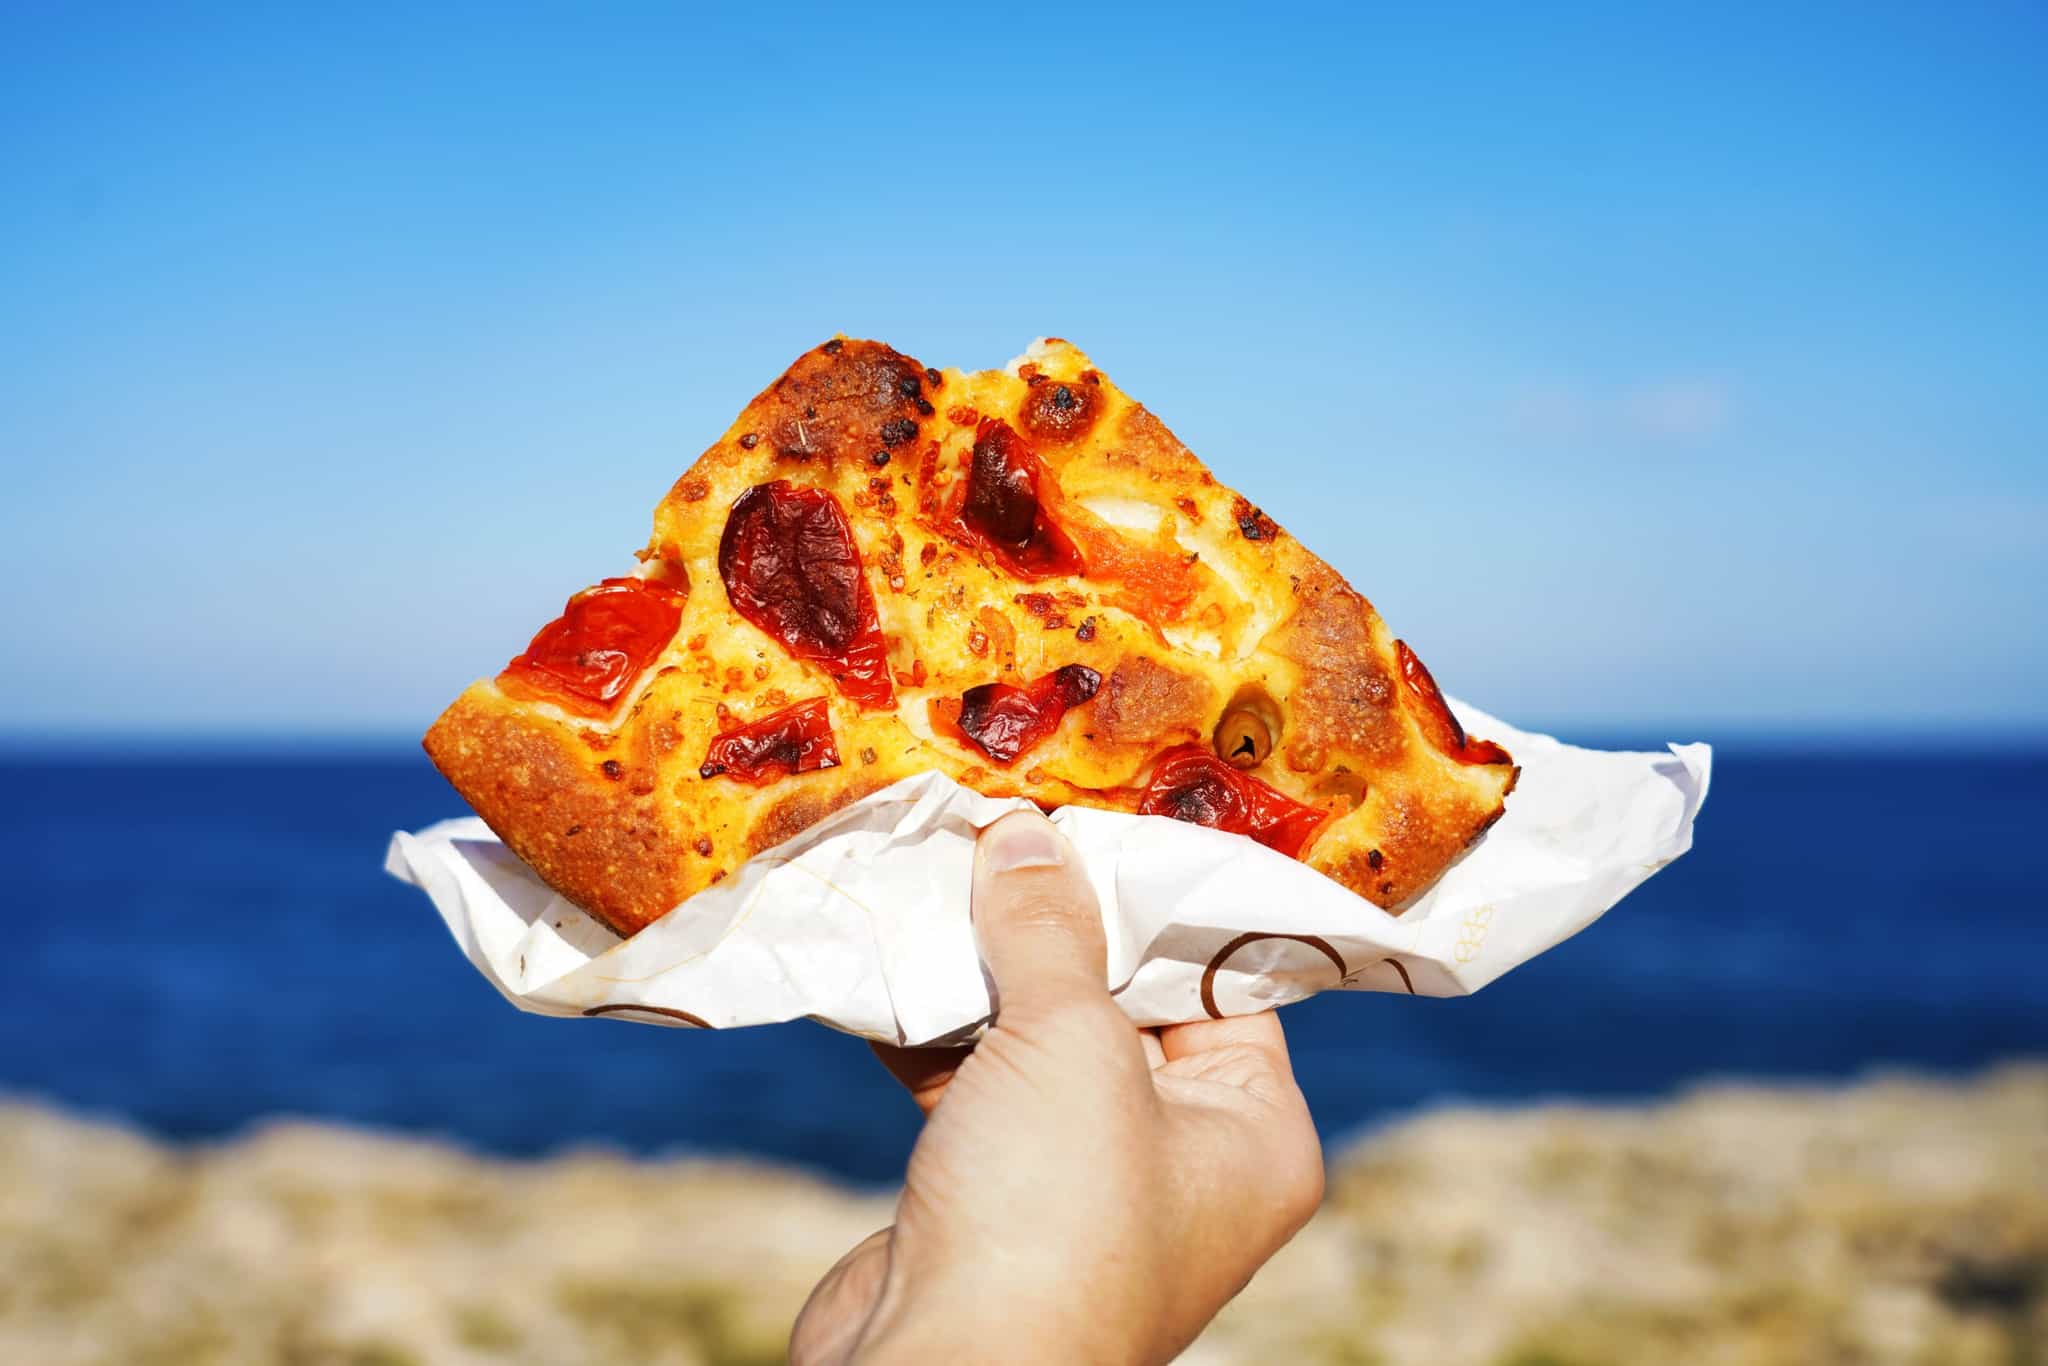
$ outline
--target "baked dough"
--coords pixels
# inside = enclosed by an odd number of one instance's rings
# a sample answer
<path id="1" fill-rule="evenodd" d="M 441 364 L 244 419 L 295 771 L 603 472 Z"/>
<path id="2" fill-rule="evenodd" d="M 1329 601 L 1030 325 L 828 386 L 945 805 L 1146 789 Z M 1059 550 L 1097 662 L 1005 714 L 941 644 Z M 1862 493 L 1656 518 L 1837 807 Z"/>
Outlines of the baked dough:
<path id="1" fill-rule="evenodd" d="M 1253 832 L 1378 905 L 1398 912 L 1499 818 L 1519 770 L 1498 746 L 1465 737 L 1423 668 L 1360 594 L 1248 500 L 1218 482 L 1157 417 L 1116 388 L 1074 345 L 1048 338 L 1001 371 L 934 370 L 877 342 L 836 338 L 800 357 L 667 492 L 634 574 L 586 591 L 501 675 L 469 686 L 424 737 L 431 760 L 508 846 L 552 887 L 625 936 L 830 813 L 909 774 L 936 769 L 983 793 L 1167 814 Z"/>

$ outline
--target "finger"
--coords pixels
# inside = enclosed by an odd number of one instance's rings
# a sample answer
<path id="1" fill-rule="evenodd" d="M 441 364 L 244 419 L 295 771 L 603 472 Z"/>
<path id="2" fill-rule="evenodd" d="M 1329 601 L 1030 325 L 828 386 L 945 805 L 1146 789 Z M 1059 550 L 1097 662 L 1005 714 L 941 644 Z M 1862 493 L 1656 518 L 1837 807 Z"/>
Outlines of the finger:
<path id="1" fill-rule="evenodd" d="M 878 1230 L 845 1254 L 817 1284 L 793 1325 L 788 1352 L 790 1366 L 841 1366 L 850 1359 L 851 1353 L 876 1306 L 889 1265 L 891 1226 Z"/>
<path id="2" fill-rule="evenodd" d="M 1139 1033 L 1140 1041 L 1149 1068 L 1156 1069 L 1167 1061 L 1157 1029 L 1141 1029 Z"/>
<path id="3" fill-rule="evenodd" d="M 1268 1010 L 1255 1014 L 1165 1026 L 1158 1033 L 1165 1058 L 1170 1061 L 1235 1044 L 1254 1046 L 1271 1055 L 1278 1071 L 1291 1077 L 1292 1071 L 1283 1031 L 1276 1012 Z"/>
<path id="4" fill-rule="evenodd" d="M 1155 1078 L 1170 1077 L 1225 1084 L 1262 1102 L 1306 1116 L 1306 1102 L 1295 1079 L 1277 1015 L 1271 1010 L 1254 1015 L 1169 1026 L 1161 1030 L 1161 1042 L 1167 1061 L 1155 1071 Z"/>
<path id="5" fill-rule="evenodd" d="M 1106 940 L 1094 893 L 1069 843 L 1046 819 L 1035 812 L 1017 812 L 997 820 L 980 834 L 975 864 L 972 913 L 981 954 L 993 979 L 999 1012 L 1032 1011 L 1099 998 L 1106 1002 Z"/>
<path id="6" fill-rule="evenodd" d="M 903 1085 L 922 1112 L 929 1115 L 960 1065 L 972 1051 L 971 1047 L 904 1048 L 870 1041 L 870 1046 L 879 1061 L 899 1083 Z"/>

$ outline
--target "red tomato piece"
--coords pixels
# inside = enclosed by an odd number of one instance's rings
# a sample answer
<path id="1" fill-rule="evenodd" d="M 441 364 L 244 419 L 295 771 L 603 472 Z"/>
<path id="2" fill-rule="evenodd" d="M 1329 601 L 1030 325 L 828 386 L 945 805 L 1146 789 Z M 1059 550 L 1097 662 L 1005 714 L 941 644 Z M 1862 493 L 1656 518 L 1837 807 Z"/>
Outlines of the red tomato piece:
<path id="1" fill-rule="evenodd" d="M 1233 767 L 1207 747 L 1191 743 L 1171 749 L 1160 757 L 1138 805 L 1139 814 L 1159 815 L 1247 836 L 1279 852 L 1297 859 L 1329 812 L 1296 802 L 1265 783 Z"/>
<path id="2" fill-rule="evenodd" d="M 687 594 L 666 583 L 634 578 L 610 578 L 571 597 L 561 616 L 541 629 L 525 652 L 508 663 L 498 680 L 517 694 L 545 699 L 585 717 L 602 717 L 614 710 L 623 694 L 674 637 Z"/>
<path id="3" fill-rule="evenodd" d="M 980 685 L 962 694 L 954 723 L 966 739 L 999 764 L 1007 766 L 1054 731 L 1067 711 L 1093 698 L 1102 682 L 1097 670 L 1071 663 L 1022 686 L 999 682 Z"/>
<path id="4" fill-rule="evenodd" d="M 863 708 L 886 710 L 895 706 L 883 635 L 853 531 L 835 496 L 828 490 L 799 487 L 780 480 L 750 488 L 734 502 L 720 543 L 719 569 L 730 600 L 741 616 L 776 640 L 794 658 L 820 665 L 829 671 L 843 694 Z"/>
<path id="5" fill-rule="evenodd" d="M 1011 574 L 1026 580 L 1083 573 L 1083 561 L 1072 539 L 1047 517 L 1037 492 L 1044 464 L 1019 435 L 1000 419 L 986 418 L 978 426 L 963 500 L 953 527 L 962 539 L 991 553 Z"/>
<path id="6" fill-rule="evenodd" d="M 1471 740 L 1449 707 L 1429 671 L 1405 642 L 1397 640 L 1395 644 L 1398 665 L 1405 683 L 1420 703 L 1422 727 L 1436 746 L 1449 757 L 1463 764 L 1505 764 L 1514 762 L 1507 751 L 1491 741 Z"/>
<path id="7" fill-rule="evenodd" d="M 800 702 L 714 737 L 699 777 L 727 776 L 751 785 L 761 785 L 777 777 L 835 767 L 840 763 L 825 697 Z"/>

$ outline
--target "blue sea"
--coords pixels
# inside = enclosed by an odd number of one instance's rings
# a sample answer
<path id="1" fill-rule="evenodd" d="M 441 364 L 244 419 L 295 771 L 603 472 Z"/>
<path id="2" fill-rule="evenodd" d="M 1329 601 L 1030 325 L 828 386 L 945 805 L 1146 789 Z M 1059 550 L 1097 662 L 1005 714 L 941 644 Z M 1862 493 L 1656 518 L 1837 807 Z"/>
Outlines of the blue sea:
<path id="1" fill-rule="evenodd" d="M 787 1160 L 865 1183 L 899 1174 L 917 1118 L 858 1041 L 807 1023 L 711 1034 L 612 1021 L 547 1019 L 516 1013 L 465 962 L 423 896 L 380 872 L 386 836 L 463 810 L 422 757 L 41 757 L 0 761 L 10 931 L 0 976 L 0 1091 L 118 1118 L 179 1139 L 229 1135 L 262 1118 L 286 1113 L 451 1138 L 483 1151 L 531 1155 L 591 1141 L 639 1152 L 689 1151 Z M 1707 1078 L 1837 1079 L 1895 1066 L 1946 1072 L 2048 1051 L 2043 885 L 2037 864 L 2048 822 L 2048 748 L 1996 754 L 1842 745 L 1836 752 L 1723 747 L 1693 850 L 1578 937 L 1466 1000 L 1331 993 L 1285 1010 L 1303 1088 L 1326 1135 L 1339 1137 L 1416 1108 L 1442 1102 L 1655 1097 Z"/>

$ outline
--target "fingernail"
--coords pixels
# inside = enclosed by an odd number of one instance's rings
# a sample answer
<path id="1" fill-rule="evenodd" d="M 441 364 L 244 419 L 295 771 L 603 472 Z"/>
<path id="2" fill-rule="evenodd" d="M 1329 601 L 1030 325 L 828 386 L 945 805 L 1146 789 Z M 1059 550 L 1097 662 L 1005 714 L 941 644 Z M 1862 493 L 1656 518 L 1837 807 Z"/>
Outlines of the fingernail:
<path id="1" fill-rule="evenodd" d="M 998 873 L 1035 867 L 1058 866 L 1064 862 L 1063 842 L 1054 827 L 1041 817 L 1018 815 L 1002 819 L 989 828 L 981 840 L 982 855 L 989 871 Z"/>

